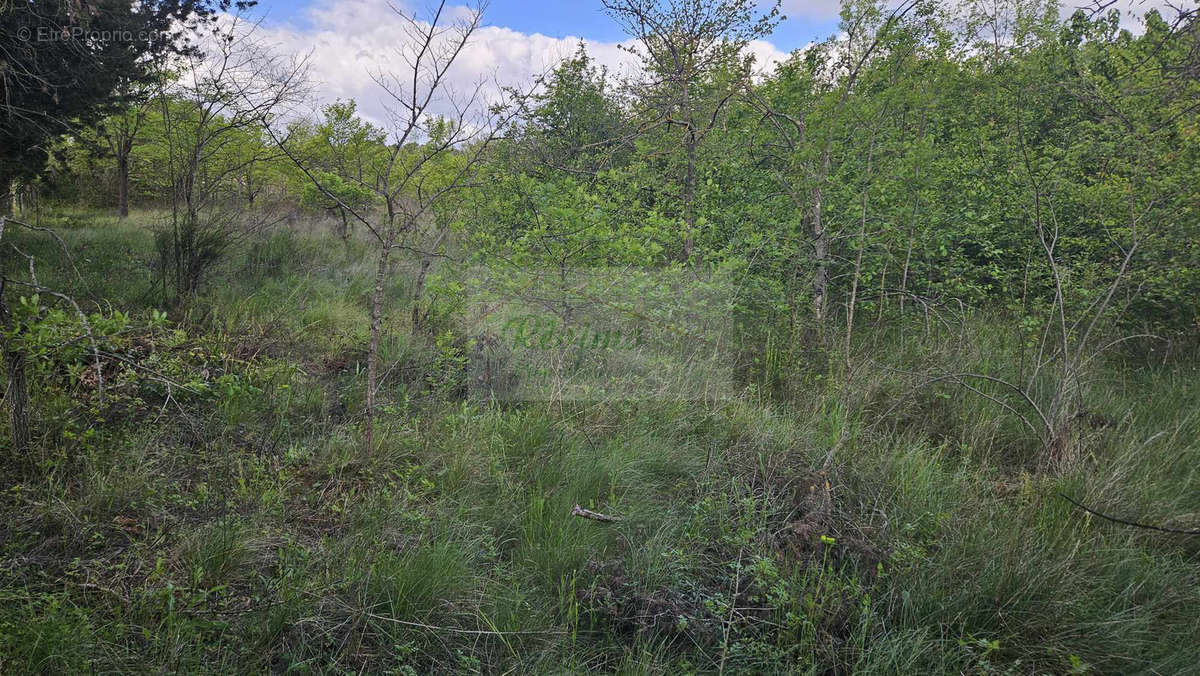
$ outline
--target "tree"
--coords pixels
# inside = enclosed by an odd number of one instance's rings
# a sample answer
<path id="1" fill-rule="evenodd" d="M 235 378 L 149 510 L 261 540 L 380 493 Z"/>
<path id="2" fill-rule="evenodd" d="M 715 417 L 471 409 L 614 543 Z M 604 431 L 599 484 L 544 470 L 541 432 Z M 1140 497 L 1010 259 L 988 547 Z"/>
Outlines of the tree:
<path id="1" fill-rule="evenodd" d="M 886 16 L 875 2 L 849 3 L 843 6 L 843 37 L 795 55 L 779 69 L 776 80 L 755 88 L 747 81 L 750 102 L 760 109 L 769 124 L 771 154 L 779 187 L 790 199 L 795 211 L 807 220 L 812 252 L 797 251 L 796 266 L 802 266 L 810 259 L 812 268 L 810 289 L 812 313 L 819 334 L 823 335 L 828 303 L 832 242 L 826 203 L 838 143 L 856 122 L 847 113 L 849 104 L 858 90 L 860 79 L 896 25 L 918 5 L 916 1 L 906 1 Z"/>
<path id="2" fill-rule="evenodd" d="M 683 161 L 677 177 L 683 225 L 683 260 L 692 261 L 698 218 L 695 203 L 700 149 L 747 72 L 751 59 L 742 53 L 749 41 L 770 34 L 779 16 L 779 1 L 772 3 L 766 12 L 758 15 L 754 0 L 604 0 L 602 5 L 636 43 L 628 50 L 641 61 L 645 78 L 632 84 L 635 104 L 641 108 L 641 128 L 643 132 L 663 126 L 678 132 Z"/>
<path id="3" fill-rule="evenodd" d="M 345 205 L 357 213 L 367 209 L 373 202 L 376 186 L 374 182 L 381 162 L 387 157 L 387 136 L 385 132 L 357 116 L 357 106 L 354 100 L 333 102 L 322 109 L 322 118 L 315 126 L 300 132 L 292 146 L 303 156 L 305 165 L 311 170 L 320 173 L 320 186 L 337 197 L 331 200 L 314 182 L 302 180 L 301 204 L 337 214 L 340 219 L 339 237 L 349 239 L 353 222 Z"/>
<path id="4" fill-rule="evenodd" d="M 1030 263 L 1045 290 L 1032 313 L 1037 320 L 1037 348 L 1027 378 L 1019 387 L 1042 424 L 1043 466 L 1054 471 L 1069 468 L 1080 459 L 1072 422 L 1086 410 L 1087 369 L 1102 353 L 1129 340 L 1152 337 L 1147 331 L 1111 336 L 1134 301 L 1118 293 L 1149 266 L 1150 279 L 1162 272 L 1147 265 L 1144 250 L 1189 229 L 1187 213 L 1195 198 L 1180 192 L 1179 177 L 1186 176 L 1193 154 L 1180 166 L 1178 148 L 1196 147 L 1176 121 L 1196 110 L 1196 82 L 1172 82 L 1165 74 L 1195 64 L 1184 38 L 1164 49 L 1172 30 L 1156 11 L 1147 14 L 1147 32 L 1134 42 L 1121 35 L 1116 12 L 1090 20 L 1079 12 L 1061 29 L 1049 21 L 1037 28 L 1035 45 L 1005 81 L 1003 109 L 1008 107 L 1011 124 L 1006 146 L 1014 166 L 1028 239 L 1034 244 Z M 1175 267 L 1179 261 L 1166 258 L 1164 267 Z"/>
<path id="5" fill-rule="evenodd" d="M 581 43 L 572 57 L 557 65 L 549 75 L 540 79 L 541 89 L 525 99 L 519 99 L 519 123 L 510 138 L 511 144 L 519 151 L 522 168 L 546 177 L 563 174 L 580 177 L 593 176 L 598 170 L 620 164 L 621 158 L 613 155 L 628 155 L 628 130 L 623 109 L 605 68 L 597 66 Z"/>
<path id="6" fill-rule="evenodd" d="M 259 164 L 277 157 L 278 151 L 264 140 L 262 129 L 274 123 L 276 117 L 303 97 L 306 84 L 305 62 L 275 54 L 258 38 L 255 25 L 239 15 L 213 25 L 201 36 L 209 53 L 191 51 L 178 66 L 184 75 L 175 82 L 164 85 L 157 98 L 171 188 L 172 210 L 169 228 L 157 233 L 165 285 L 170 280 L 176 301 L 194 294 L 206 272 L 235 238 L 266 227 L 270 221 L 245 212 L 236 205 L 241 199 L 228 200 L 231 185 L 238 188 L 232 194 L 252 201 L 254 193 L 244 191 L 249 173 Z"/>
<path id="7" fill-rule="evenodd" d="M 340 218 L 340 226 L 338 234 L 343 240 L 348 240 L 351 234 L 349 216 L 350 211 L 361 212 L 368 209 L 374 200 L 375 193 L 359 184 L 343 180 L 339 174 L 327 171 L 313 170 L 315 179 L 319 184 L 311 182 L 303 185 L 300 202 L 303 206 L 337 214 Z"/>
<path id="8" fill-rule="evenodd" d="M 530 96 L 518 98 L 518 118 L 502 144 L 498 144 L 484 168 L 486 178 L 481 189 L 473 192 L 474 220 L 478 225 L 472 234 L 481 258 L 495 259 L 500 254 L 520 275 L 531 266 L 548 265 L 556 268 L 562 278 L 571 267 L 622 262 L 641 264 L 655 263 L 660 248 L 645 245 L 649 227 L 644 218 L 622 219 L 619 205 L 628 202 L 627 185 L 620 182 L 621 169 L 632 154 L 624 111 L 604 69 L 596 66 L 581 44 L 573 56 L 563 61 L 537 83 L 541 87 Z M 566 315 L 569 310 L 560 305 L 556 310 Z"/>
<path id="9" fill-rule="evenodd" d="M 29 178 L 43 169 L 52 140 L 77 125 L 91 123 L 127 102 L 129 86 L 152 83 L 157 62 L 166 55 L 191 53 L 190 31 L 213 20 L 231 7 L 246 8 L 254 3 L 228 0 L 151 0 L 133 3 L 122 0 L 35 0 L 31 2 L 9 2 L 0 7 L 0 50 L 5 64 L 0 74 L 0 185 L 7 195 L 14 180 Z"/>
<path id="10" fill-rule="evenodd" d="M 131 3 L 120 0 L 46 0 L 5 4 L 0 10 L 0 52 L 3 56 L 0 79 L 0 187 L 5 197 L 0 212 L 12 209 L 8 195 L 15 180 L 31 178 L 43 169 L 52 141 L 75 125 L 95 121 L 126 100 L 121 85 L 150 81 L 160 58 L 166 55 L 195 53 L 187 38 L 190 30 L 215 20 L 216 14 L 234 5 L 228 0 L 159 0 Z M 20 423 L 29 419 L 22 353 L 11 338 L 5 338 L 3 347 L 9 388 L 8 396 L 15 446 L 22 451 L 30 442 Z M 2 293 L 10 280 L 0 276 L 0 312 L 6 325 L 11 323 L 11 315 Z M 18 328 L 6 326 L 6 333 Z"/>
<path id="11" fill-rule="evenodd" d="M 122 218 L 127 217 L 129 212 L 130 168 L 134 146 L 140 141 L 144 131 L 143 124 L 155 101 L 154 94 L 156 87 L 144 86 L 133 86 L 122 96 L 127 102 L 124 107 L 101 121 L 97 126 L 97 131 L 106 144 L 108 151 L 113 157 L 116 174 L 118 215 Z"/>
<path id="12" fill-rule="evenodd" d="M 301 150 L 267 127 L 282 150 L 331 202 L 337 204 L 367 229 L 379 249 L 371 301 L 363 448 L 364 454 L 372 453 L 379 373 L 378 359 L 384 309 L 384 287 L 393 253 L 400 249 L 414 250 L 424 259 L 435 252 L 411 246 L 410 237 L 431 219 L 450 195 L 476 185 L 474 175 L 497 134 L 511 116 L 511 109 L 498 104 L 486 105 L 481 82 L 464 98 L 453 98 L 447 91 L 447 74 L 481 24 L 482 7 L 452 12 L 442 0 L 425 19 L 394 9 L 406 24 L 397 57 L 407 65 L 404 70 L 378 73 L 373 77 L 388 105 L 392 127 L 389 131 L 387 153 L 370 167 L 371 175 L 358 178 L 344 167 L 338 178 L 371 190 L 382 209 L 366 210 L 348 204 L 309 166 Z"/>

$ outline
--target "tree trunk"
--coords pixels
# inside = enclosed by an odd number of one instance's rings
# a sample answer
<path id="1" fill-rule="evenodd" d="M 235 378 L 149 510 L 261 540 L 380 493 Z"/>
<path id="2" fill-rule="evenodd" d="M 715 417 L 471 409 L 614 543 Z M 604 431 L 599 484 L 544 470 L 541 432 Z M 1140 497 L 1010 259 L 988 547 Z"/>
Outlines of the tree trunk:
<path id="1" fill-rule="evenodd" d="M 27 382 L 25 372 L 25 355 L 19 349 L 15 349 L 8 340 L 0 347 L 2 351 L 7 383 L 5 398 L 8 410 L 12 443 L 12 449 L 17 456 L 27 453 L 30 447 L 29 403 Z M 3 296 L 5 283 L 4 278 L 0 277 L 0 323 L 6 330 L 11 331 L 13 327 L 11 314 Z M 0 217 L 0 235 L 3 230 L 3 219 Z"/>
<path id="2" fill-rule="evenodd" d="M 876 323 L 882 323 L 886 304 L 887 290 L 886 284 L 888 276 L 889 266 L 889 261 L 885 258 L 880 278 L 879 303 L 877 311 Z"/>
<path id="3" fill-rule="evenodd" d="M 367 387 L 364 417 L 364 456 L 369 456 L 373 450 L 373 436 L 375 400 L 377 387 L 379 342 L 382 320 L 382 309 L 384 290 L 384 281 L 387 275 L 389 257 L 395 237 L 394 233 L 390 232 L 380 254 L 372 300 L 370 331 L 370 339 L 367 360 Z"/>
<path id="4" fill-rule="evenodd" d="M 817 325 L 818 333 L 822 340 L 824 336 L 826 301 L 829 278 L 828 266 L 830 254 L 829 237 L 823 219 L 823 184 L 829 174 L 831 159 L 831 141 L 826 143 L 822 154 L 821 169 L 812 191 L 812 209 L 810 234 L 813 240 L 815 270 L 813 276 L 812 289 L 813 297 L 812 301 L 814 317 Z"/>
<path id="5" fill-rule="evenodd" d="M 121 151 L 117 153 L 116 164 L 118 187 L 118 203 L 119 217 L 124 218 L 128 216 L 129 211 L 128 204 L 129 182 L 129 173 L 128 152 Z"/>
<path id="6" fill-rule="evenodd" d="M 819 185 L 813 192 L 813 200 L 811 226 L 811 235 L 813 240 L 814 260 L 816 268 L 813 274 L 812 289 L 812 304 L 814 317 L 819 331 L 823 329 L 828 281 L 828 269 L 829 245 L 828 236 L 822 220 L 822 190 Z"/>
<path id="7" fill-rule="evenodd" d="M 863 254 L 865 247 L 865 227 L 867 207 L 867 197 L 865 188 L 862 195 L 862 213 L 860 223 L 860 230 L 858 234 L 858 246 L 852 278 L 850 298 L 847 304 L 846 325 L 846 331 L 844 341 L 844 357 L 848 373 L 850 368 L 851 359 L 850 357 L 859 283 L 861 278 Z"/>
<path id="8" fill-rule="evenodd" d="M 14 180 L 12 176 L 0 175 L 0 215 L 5 215 L 13 213 L 13 208 L 15 196 L 13 189 Z"/>
<path id="9" fill-rule="evenodd" d="M 691 262 L 693 255 L 696 220 L 694 200 L 695 196 L 696 173 L 695 169 L 696 161 L 696 144 L 693 133 L 689 128 L 688 135 L 688 140 L 686 144 L 686 164 L 683 191 L 683 201 L 685 225 L 686 229 L 684 240 L 684 262 Z"/>
<path id="10" fill-rule="evenodd" d="M 423 295 L 423 289 L 427 274 L 432 262 L 428 256 L 424 256 L 421 260 L 418 273 L 413 288 L 413 295 L 412 302 L 413 306 L 412 325 L 412 331 L 415 336 L 423 329 L 424 319 L 428 317 L 430 313 L 428 309 L 423 315 L 420 311 L 420 302 Z"/>
<path id="11" fill-rule="evenodd" d="M 14 453 L 23 454 L 28 452 L 30 445 L 30 432 L 28 388 L 25 373 L 25 354 L 18 350 L 9 350 L 6 345 L 4 352 L 5 367 L 8 384 L 6 395 L 13 448 Z"/>
<path id="12" fill-rule="evenodd" d="M 685 174 L 681 192 L 681 196 L 685 225 L 683 258 L 685 263 L 690 263 L 693 255 L 696 218 L 694 205 L 695 195 L 697 152 L 698 141 L 694 125 L 693 112 L 691 104 L 688 74 L 685 72 L 682 77 L 682 99 L 680 105 L 680 111 L 685 122 L 683 141 L 685 152 Z"/>
<path id="13" fill-rule="evenodd" d="M 901 279 L 900 286 L 900 311 L 902 316 L 904 311 L 906 302 L 907 286 L 914 240 L 914 235 L 913 228 L 910 227 L 908 234 L 908 241 Z M 901 325 L 901 331 L 903 331 L 903 325 Z"/>
<path id="14" fill-rule="evenodd" d="M 873 130 L 867 155 L 866 168 L 866 180 L 860 194 L 861 203 L 860 222 L 860 228 L 858 236 L 858 246 L 853 273 L 850 298 L 847 306 L 846 331 L 844 346 L 846 367 L 848 372 L 850 365 L 850 355 L 858 292 L 862 270 L 862 263 L 865 246 L 866 225 L 869 193 L 873 167 L 873 153 L 877 130 Z"/>

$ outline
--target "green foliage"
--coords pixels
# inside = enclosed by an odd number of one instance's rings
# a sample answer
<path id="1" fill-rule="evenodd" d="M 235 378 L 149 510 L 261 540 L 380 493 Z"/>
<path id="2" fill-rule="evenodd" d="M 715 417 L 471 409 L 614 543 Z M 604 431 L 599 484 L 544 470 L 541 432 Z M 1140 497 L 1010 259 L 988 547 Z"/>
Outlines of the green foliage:
<path id="1" fill-rule="evenodd" d="M 1021 0 L 999 14 L 976 3 L 954 16 L 927 2 L 891 18 L 877 2 L 846 3 L 841 35 L 790 56 L 770 73 L 751 76 L 737 47 L 770 25 L 746 3 L 666 3 L 606 2 L 622 18 L 647 9 L 708 40 L 640 80 L 616 82 L 582 49 L 552 72 L 452 201 L 421 200 L 459 182 L 474 150 L 451 119 L 426 119 L 427 136 L 399 147 L 343 100 L 290 125 L 287 148 L 310 173 L 278 157 L 255 125 L 228 132 L 199 166 L 210 205 L 282 203 L 341 216 L 338 232 L 316 232 L 303 218 L 267 234 L 143 212 L 121 222 L 81 209 L 44 212 L 63 244 L 32 230 L 5 230 L 3 269 L 14 324 L 0 332 L 5 351 L 25 357 L 34 432 L 31 452 L 0 465 L 0 672 L 623 673 L 1188 673 L 1200 659 L 1195 539 L 1120 525 L 1075 509 L 1061 494 L 1131 521 L 1193 530 L 1200 505 L 1196 356 L 1200 285 L 1195 15 L 1176 25 L 1151 12 L 1141 36 L 1122 31 L 1116 14 L 1061 18 L 1052 3 Z M 692 382 L 716 375 L 687 368 L 701 351 L 724 376 L 720 393 L 666 397 L 646 383 L 563 396 L 587 358 L 620 359 L 639 341 L 586 350 L 587 337 L 638 325 L 700 327 L 642 361 L 657 376 Z M 176 189 L 173 142 L 232 121 L 171 96 L 148 110 L 131 155 L 135 205 L 149 208 Z M 74 184 L 108 171 L 95 143 L 63 143 L 50 185 L 61 200 L 90 201 Z M 503 398 L 491 382 L 525 385 L 509 351 L 554 345 L 544 365 L 571 376 L 526 398 Z M 388 245 L 417 255 L 384 260 L 377 332 L 368 331 L 379 268 L 343 206 L 395 227 Z M 162 279 L 198 262 L 212 281 L 166 312 L 157 305 Z M 361 454 L 367 344 L 380 339 L 373 452 Z M 639 36 L 644 57 L 662 59 L 689 31 Z M 540 345 L 490 330 L 479 314 L 504 328 L 536 316 Z M 609 311 L 598 324 L 569 303 L 568 288 Z M 815 278 L 827 271 L 826 316 L 814 313 Z M 1059 439 L 1074 452 L 1072 463 L 1042 462 Z M 498 307 L 495 291 L 514 292 L 535 309 Z M 378 214 L 410 200 L 436 207 L 418 214 Z"/>
<path id="2" fill-rule="evenodd" d="M 85 10 L 59 2 L 10 4 L 0 7 L 4 17 L 0 48 L 6 55 L 6 74 L 0 111 L 8 119 L 0 131 L 0 184 L 7 195 L 12 180 L 30 178 L 40 172 L 52 141 L 78 121 L 93 122 L 129 101 L 129 84 L 154 82 L 158 62 L 173 54 L 194 54 L 197 49 L 185 32 L 212 21 L 231 7 L 231 0 L 157 0 L 132 6 L 119 1 L 102 0 Z"/>
<path id="3" fill-rule="evenodd" d="M 906 331 L 862 333 L 854 358 L 886 352 L 901 371 L 853 368 L 849 387 L 813 377 L 806 362 L 776 363 L 788 395 L 771 400 L 751 385 L 729 401 L 526 402 L 499 406 L 465 402 L 461 383 L 473 349 L 454 313 L 442 318 L 441 337 L 385 348 L 383 364 L 396 366 L 384 386 L 378 454 L 365 460 L 357 451 L 359 430 L 338 404 L 361 396 L 354 349 L 361 350 L 371 268 L 350 248 L 283 232 L 236 252 L 228 284 L 197 297 L 195 314 L 88 312 L 100 349 L 136 363 L 104 359 L 108 408 L 98 414 L 95 388 L 82 381 L 93 358 L 76 314 L 46 299 L 13 300 L 36 366 L 38 471 L 18 474 L 10 467 L 0 505 L 10 526 L 0 556 L 14 563 L 0 608 L 0 641 L 7 670 L 66 669 L 122 670 L 185 665 L 192 671 L 285 669 L 438 671 L 654 668 L 749 673 L 822 670 L 942 673 L 1181 671 L 1195 660 L 1194 588 L 1177 584 L 1195 571 L 1185 544 L 1086 518 L 1054 495 L 1060 491 L 1153 524 L 1199 510 L 1192 471 L 1200 435 L 1186 407 L 1198 394 L 1191 364 L 1131 370 L 1114 361 L 1094 365 L 1096 414 L 1126 420 L 1101 428 L 1080 420 L 1091 460 L 1057 479 L 1028 472 L 1033 449 L 1017 420 L 982 397 L 961 397 L 950 383 L 913 391 L 910 376 L 930 366 L 1010 375 L 1021 368 L 1021 346 L 1002 317 L 979 317 L 964 330 L 914 322 Z M 446 274 L 437 293 L 464 297 L 443 307 L 468 307 L 473 287 Z M 625 520 L 604 524 L 570 515 L 575 504 Z M 69 243 L 91 240 L 86 225 L 64 230 Z M 115 410 L 122 396 L 143 401 Z"/>
<path id="4" fill-rule="evenodd" d="M 544 87 L 527 100 L 520 100 L 522 109 L 519 123 L 514 131 L 514 151 L 529 171 L 546 178 L 565 170 L 579 172 L 599 169 L 611 163 L 621 163 L 624 153 L 621 148 L 621 138 L 629 132 L 621 105 L 606 70 L 596 66 L 581 42 L 574 55 L 557 66 L 542 83 Z"/>
<path id="5" fill-rule="evenodd" d="M 300 198 L 300 204 L 306 207 L 333 212 L 347 207 L 352 210 L 361 211 L 373 202 L 373 192 L 358 185 L 344 181 L 336 174 L 328 172 L 319 172 L 316 176 L 319 186 L 315 183 L 305 183 Z"/>

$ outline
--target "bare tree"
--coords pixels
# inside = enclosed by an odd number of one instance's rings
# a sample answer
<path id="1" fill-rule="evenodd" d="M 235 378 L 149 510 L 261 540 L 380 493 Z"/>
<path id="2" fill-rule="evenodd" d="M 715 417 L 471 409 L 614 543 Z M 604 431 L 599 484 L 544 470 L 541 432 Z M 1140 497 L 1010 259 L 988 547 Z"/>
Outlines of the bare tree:
<path id="1" fill-rule="evenodd" d="M 385 287 L 392 255 L 400 248 L 420 255 L 420 284 L 435 252 L 414 246 L 414 235 L 433 219 L 435 210 L 453 193 L 475 185 L 476 168 L 512 113 L 509 107 L 484 102 L 484 82 L 478 82 L 464 95 L 455 95 L 447 80 L 450 70 L 480 26 L 484 7 L 482 3 L 452 18 L 444 0 L 425 19 L 394 9 L 404 22 L 404 38 L 396 53 L 406 66 L 402 70 L 372 74 L 387 105 L 389 128 L 388 151 L 367 175 L 349 172 L 340 179 L 370 189 L 382 207 L 372 210 L 346 203 L 307 166 L 300 154 L 272 130 L 275 141 L 324 195 L 364 226 L 378 247 L 378 259 L 371 301 L 363 448 L 366 455 L 372 451 L 379 380 L 379 345 L 383 322 Z M 445 233 L 440 229 L 433 239 L 435 248 L 444 238 Z"/>
<path id="2" fill-rule="evenodd" d="M 264 228 L 273 222 L 268 216 L 249 212 L 239 205 L 242 191 L 228 185 L 242 180 L 248 168 L 279 156 L 271 144 L 258 142 L 263 130 L 306 96 L 306 61 L 277 54 L 257 33 L 258 25 L 239 14 L 208 27 L 209 33 L 201 38 L 203 50 L 187 54 L 179 65 L 183 75 L 176 81 L 162 85 L 158 98 L 168 151 L 168 168 L 172 185 L 172 209 L 169 227 L 159 234 L 159 251 L 163 261 L 164 287 L 170 275 L 177 299 L 194 293 L 206 271 L 236 239 Z M 227 199 L 232 191 L 238 199 Z"/>

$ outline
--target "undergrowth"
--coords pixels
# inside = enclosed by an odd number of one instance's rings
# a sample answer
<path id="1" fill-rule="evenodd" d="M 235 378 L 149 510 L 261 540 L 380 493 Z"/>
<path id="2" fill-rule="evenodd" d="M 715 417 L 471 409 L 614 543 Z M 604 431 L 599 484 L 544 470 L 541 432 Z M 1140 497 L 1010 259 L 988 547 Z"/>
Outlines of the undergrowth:
<path id="1" fill-rule="evenodd" d="M 1186 673 L 1200 660 L 1200 549 L 1195 538 L 1121 526 L 1076 510 L 1060 494 L 1135 521 L 1194 528 L 1200 508 L 1200 383 L 1193 360 L 1124 352 L 1094 365 L 1086 394 L 1087 414 L 1075 421 L 1081 461 L 1061 473 L 1039 471 L 1038 443 L 1017 414 L 953 383 L 922 384 L 932 373 L 973 372 L 1020 380 L 1023 356 L 1004 319 L 981 312 L 950 328 L 908 320 L 904 331 L 863 326 L 850 354 L 780 351 L 745 369 L 736 397 L 717 400 L 490 401 L 446 384 L 462 375 L 461 342 L 414 334 L 402 310 L 386 316 L 381 362 L 390 367 L 375 454 L 361 455 L 361 390 L 370 266 L 360 245 L 282 232 L 249 242 L 226 261 L 208 292 L 165 315 L 157 303 L 152 246 L 139 217 L 118 225 L 65 214 L 54 222 L 76 255 L 74 270 L 53 245 L 30 238 L 20 246 L 39 258 L 42 283 L 71 292 L 92 312 L 106 353 L 102 394 L 86 344 L 62 351 L 49 328 L 35 378 L 35 453 L 4 462 L 0 548 L 0 671 L 7 673 L 145 672 L 470 673 L 601 671 L 628 673 Z M 398 308 L 411 293 L 398 273 L 388 293 Z M 571 515 L 574 505 L 622 519 L 603 523 Z M 65 312 L 45 325 L 75 321 Z"/>

